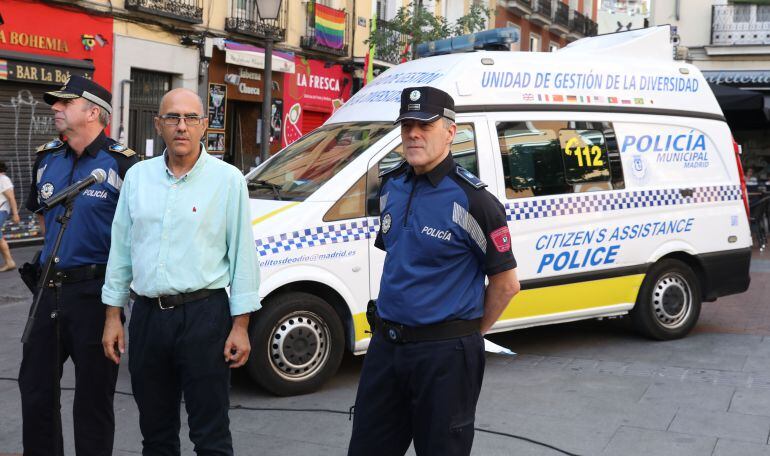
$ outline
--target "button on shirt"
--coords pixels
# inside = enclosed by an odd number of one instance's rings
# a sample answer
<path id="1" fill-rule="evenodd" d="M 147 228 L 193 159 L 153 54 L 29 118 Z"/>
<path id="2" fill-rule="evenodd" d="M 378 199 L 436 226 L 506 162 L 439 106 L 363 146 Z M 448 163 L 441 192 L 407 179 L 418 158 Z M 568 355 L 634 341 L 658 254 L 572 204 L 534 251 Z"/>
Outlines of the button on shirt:
<path id="1" fill-rule="evenodd" d="M 177 179 L 166 166 L 166 155 L 141 162 L 131 169 L 126 177 L 112 227 L 113 242 L 101 299 L 106 305 L 123 306 L 129 300 L 129 284 L 138 295 L 156 297 L 230 286 L 230 315 L 238 315 L 254 311 L 260 307 L 258 294 L 259 269 L 250 221 L 248 193 L 244 177 L 238 169 L 211 156 L 203 148 L 195 165 L 185 176 Z"/>
<path id="2" fill-rule="evenodd" d="M 380 229 L 374 245 L 387 252 L 377 302 L 378 313 L 383 319 L 410 326 L 420 326 L 458 319 L 468 320 L 482 318 L 484 310 L 485 275 L 492 275 L 517 267 L 512 253 L 505 212 L 501 203 L 485 189 L 477 178 L 455 164 L 449 154 L 438 166 L 426 174 L 418 175 L 405 163 L 384 176 L 380 194 L 381 215 Z"/>
<path id="3" fill-rule="evenodd" d="M 102 133 L 79 156 L 62 141 L 51 141 L 49 149 L 39 152 L 33 170 L 33 180 L 26 206 L 31 212 L 41 208 L 40 203 L 72 184 L 89 176 L 94 169 L 102 168 L 107 175 L 106 181 L 89 186 L 74 201 L 72 217 L 64 234 L 58 251 L 59 263 L 55 264 L 58 270 L 93 264 L 107 264 L 111 241 L 110 234 L 113 217 L 126 170 L 136 162 L 136 156 L 127 156 L 120 152 L 112 152 L 108 148 L 117 143 Z M 61 225 L 56 219 L 64 213 L 64 206 L 60 205 L 44 212 L 45 231 L 45 241 L 40 259 L 42 265 L 50 255 Z"/>

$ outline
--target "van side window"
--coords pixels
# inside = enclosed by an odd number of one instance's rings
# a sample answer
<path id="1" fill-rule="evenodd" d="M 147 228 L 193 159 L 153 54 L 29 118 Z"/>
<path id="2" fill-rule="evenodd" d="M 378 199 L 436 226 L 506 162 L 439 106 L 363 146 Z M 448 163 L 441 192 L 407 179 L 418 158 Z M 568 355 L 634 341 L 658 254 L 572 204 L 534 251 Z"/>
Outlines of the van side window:
<path id="1" fill-rule="evenodd" d="M 614 133 L 609 123 L 599 122 L 540 121 L 531 122 L 517 121 L 513 122 L 498 122 L 496 126 L 501 154 L 507 198 L 511 199 L 536 196 L 553 195 L 624 188 L 620 160 Z"/>
<path id="2" fill-rule="evenodd" d="M 323 221 L 326 222 L 365 217 L 366 181 L 366 174 L 355 182 L 345 193 L 327 212 L 323 217 Z"/>
<path id="3" fill-rule="evenodd" d="M 450 149 L 455 162 L 478 177 L 478 162 L 476 140 L 475 132 L 473 124 L 457 124 L 457 131 Z M 403 150 L 400 144 L 383 157 L 375 166 L 374 166 L 367 172 L 367 189 L 368 199 L 373 202 L 367 205 L 367 213 L 370 217 L 379 215 L 379 206 L 373 203 L 375 201 L 379 191 L 379 174 L 399 164 L 404 158 Z"/>
<path id="4" fill-rule="evenodd" d="M 610 178 L 609 163 L 604 137 L 601 131 L 591 130 L 561 129 L 559 133 L 559 140 L 565 171 L 565 178 L 568 184 L 576 185 L 594 182 L 609 182 Z"/>

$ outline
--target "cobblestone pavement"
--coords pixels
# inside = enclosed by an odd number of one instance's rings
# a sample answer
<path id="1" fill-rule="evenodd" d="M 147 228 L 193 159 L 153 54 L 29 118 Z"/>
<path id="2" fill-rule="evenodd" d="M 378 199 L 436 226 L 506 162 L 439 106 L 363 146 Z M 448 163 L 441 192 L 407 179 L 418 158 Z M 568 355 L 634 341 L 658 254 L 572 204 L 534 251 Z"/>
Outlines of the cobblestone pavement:
<path id="1" fill-rule="evenodd" d="M 591 321 L 522 330 L 494 335 L 489 338 L 520 353 L 514 358 L 489 355 L 477 416 L 474 455 L 605 455 L 698 455 L 770 455 L 770 289 L 770 255 L 757 253 L 752 264 L 752 284 L 749 292 L 704 304 L 699 324 L 691 335 L 678 341 L 654 342 L 634 335 L 626 319 Z M 361 357 L 346 356 L 340 371 L 320 392 L 292 398 L 274 398 L 255 386 L 242 371 L 233 377 L 231 424 L 237 455 L 345 455 L 351 424 L 345 413 L 354 400 L 361 363 Z M 21 453 L 21 426 L 18 387 L 14 380 L 18 372 L 21 349 L 19 339 L 31 298 L 14 273 L 0 274 L 0 417 L 0 453 Z M 114 455 L 141 454 L 141 437 L 124 359 L 115 400 L 117 427 Z M 64 389 L 61 399 L 67 454 L 74 454 L 71 422 L 72 390 Z M 67 364 L 62 382 L 67 389 L 75 384 L 71 363 Z M 182 429 L 183 454 L 193 454 L 186 427 Z M 18 261 L 30 256 L 35 248 L 13 249 Z"/>

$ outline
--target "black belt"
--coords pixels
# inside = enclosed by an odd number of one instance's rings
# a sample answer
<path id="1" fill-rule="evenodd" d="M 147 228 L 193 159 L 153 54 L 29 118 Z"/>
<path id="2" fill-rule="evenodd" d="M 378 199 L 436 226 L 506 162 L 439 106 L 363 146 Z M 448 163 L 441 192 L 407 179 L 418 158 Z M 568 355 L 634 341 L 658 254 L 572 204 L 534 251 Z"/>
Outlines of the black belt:
<path id="1" fill-rule="evenodd" d="M 186 293 L 182 293 L 174 295 L 168 295 L 156 297 L 148 297 L 139 295 L 135 295 L 137 299 L 141 299 L 153 304 L 157 304 L 161 310 L 169 310 L 180 306 L 186 303 L 203 299 L 208 297 L 217 292 L 224 291 L 221 287 L 220 289 L 202 289 L 197 291 Z"/>
<path id="2" fill-rule="evenodd" d="M 376 332 L 378 332 L 387 340 L 393 343 L 402 343 L 432 341 L 442 340 L 456 338 L 470 335 L 479 331 L 480 327 L 481 319 L 467 320 L 453 320 L 429 325 L 414 327 L 399 324 L 382 319 L 376 315 Z"/>
<path id="3" fill-rule="evenodd" d="M 93 264 L 91 265 L 59 270 L 54 270 L 51 282 L 56 283 L 73 283 L 87 280 L 104 278 L 107 265 L 99 264 Z"/>

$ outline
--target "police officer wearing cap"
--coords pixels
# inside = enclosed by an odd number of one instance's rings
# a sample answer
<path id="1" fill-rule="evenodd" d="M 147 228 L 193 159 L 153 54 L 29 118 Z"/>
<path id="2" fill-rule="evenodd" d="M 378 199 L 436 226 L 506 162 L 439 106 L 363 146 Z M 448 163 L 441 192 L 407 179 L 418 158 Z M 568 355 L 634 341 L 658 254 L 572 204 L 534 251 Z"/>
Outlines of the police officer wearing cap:
<path id="1" fill-rule="evenodd" d="M 24 345 L 19 378 L 22 406 L 24 452 L 25 456 L 63 454 L 59 407 L 54 379 L 59 377 L 65 360 L 71 358 L 75 366 L 75 388 L 73 409 L 75 446 L 77 455 L 111 455 L 114 435 L 113 397 L 119 368 L 104 357 L 101 344 L 105 313 L 100 297 L 110 246 L 111 225 L 125 172 L 137 161 L 134 152 L 106 136 L 103 130 L 110 121 L 111 93 L 94 82 L 79 76 L 72 76 L 61 90 L 45 93 L 44 100 L 53 108 L 55 126 L 61 137 L 39 147 L 32 175 L 32 186 L 26 206 L 32 211 L 40 210 L 42 202 L 71 184 L 88 177 L 95 169 L 103 169 L 107 176 L 105 181 L 91 186 L 75 198 L 72 216 L 59 248 L 53 280 L 39 290 L 43 295 L 29 340 Z M 45 211 L 39 218 L 46 237 L 39 262 L 42 266 L 51 254 L 60 225 L 57 218 L 65 212 L 61 205 Z"/>
<path id="2" fill-rule="evenodd" d="M 381 175 L 380 200 L 380 229 L 374 245 L 387 252 L 376 306 L 375 327 L 364 364 L 358 389 L 349 455 L 403 455 L 413 440 L 417 455 L 469 455 L 473 441 L 475 412 L 485 364 L 483 335 L 499 317 L 519 288 L 504 208 L 480 180 L 454 162 L 449 149 L 456 133 L 454 102 L 449 94 L 431 87 L 415 87 L 402 90 L 399 118 L 405 161 Z"/>

